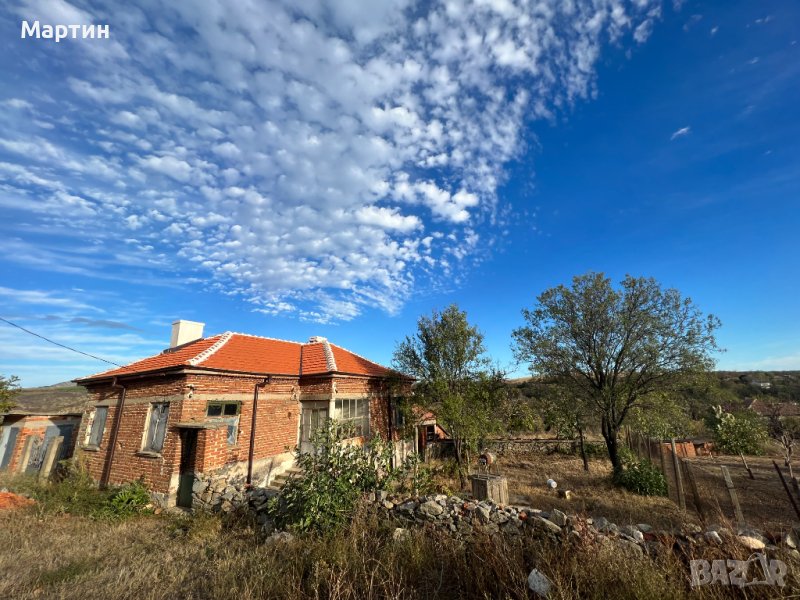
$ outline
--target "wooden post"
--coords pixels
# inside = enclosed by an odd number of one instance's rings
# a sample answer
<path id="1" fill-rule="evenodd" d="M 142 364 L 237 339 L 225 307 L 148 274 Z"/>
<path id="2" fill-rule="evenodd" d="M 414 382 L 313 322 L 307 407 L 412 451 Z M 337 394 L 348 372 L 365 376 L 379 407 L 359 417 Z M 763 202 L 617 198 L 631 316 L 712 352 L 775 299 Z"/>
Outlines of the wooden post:
<path id="1" fill-rule="evenodd" d="M 39 480 L 47 480 L 50 476 L 59 456 L 61 448 L 64 442 L 64 436 L 60 436 L 52 439 L 47 449 L 39 474 Z"/>
<path id="2" fill-rule="evenodd" d="M 30 434 L 25 440 L 19 462 L 16 466 L 16 473 L 25 473 L 29 462 L 33 446 L 34 440 L 36 436 Z"/>
<path id="3" fill-rule="evenodd" d="M 734 486 L 727 467 L 723 465 L 720 467 L 726 487 L 728 491 L 734 508 L 735 516 L 737 523 L 737 527 L 744 527 L 745 524 L 742 512 Z"/>
<path id="4" fill-rule="evenodd" d="M 749 475 L 750 479 L 754 480 L 755 478 L 753 474 L 752 470 L 748 465 L 745 458 L 741 452 L 740 451 L 740 456 L 744 466 L 747 471 Z"/>
<path id="5" fill-rule="evenodd" d="M 651 463 L 653 463 L 652 448 L 652 439 L 649 435 L 647 438 L 647 442 L 648 458 Z"/>
<path id="6" fill-rule="evenodd" d="M 664 449 L 663 441 L 659 440 L 658 444 L 658 448 L 660 459 L 661 470 L 667 482 L 668 492 L 668 496 L 670 489 L 672 486 L 669 480 L 669 478 L 666 472 L 666 463 Z"/>
<path id="7" fill-rule="evenodd" d="M 678 457 L 676 451 L 675 439 L 671 438 L 671 446 L 673 462 L 675 473 L 677 488 L 677 493 L 679 497 L 679 505 L 682 511 L 686 511 L 686 505 L 683 484 Z"/>
<path id="8" fill-rule="evenodd" d="M 687 459 L 683 459 L 682 462 L 687 474 L 687 478 L 693 497 L 694 503 L 701 521 L 704 526 L 706 521 L 702 506 L 701 499 L 694 474 L 691 467 L 691 463 Z"/>
<path id="9" fill-rule="evenodd" d="M 783 486 L 795 511 L 796 515 L 800 518 L 800 510 L 787 484 L 783 474 L 780 469 L 777 463 L 773 460 L 773 465 L 779 476 Z"/>

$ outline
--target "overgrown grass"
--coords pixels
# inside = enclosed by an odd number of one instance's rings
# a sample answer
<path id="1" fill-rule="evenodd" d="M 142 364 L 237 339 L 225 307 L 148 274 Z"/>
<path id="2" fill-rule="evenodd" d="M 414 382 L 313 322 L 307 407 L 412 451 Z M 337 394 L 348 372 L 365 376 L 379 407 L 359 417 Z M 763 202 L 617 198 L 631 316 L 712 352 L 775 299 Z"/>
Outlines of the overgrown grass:
<path id="1" fill-rule="evenodd" d="M 395 526 L 363 508 L 348 526 L 333 535 L 305 534 L 288 543 L 266 543 L 247 520 L 207 515 L 176 517 L 141 515 L 122 521 L 99 521 L 82 517 L 46 516 L 41 520 L 32 509 L 0 513 L 0 527 L 5 541 L 0 546 L 0 598 L 115 599 L 119 598 L 276 599 L 420 599 L 424 598 L 507 599 L 528 598 L 527 575 L 534 566 L 554 581 L 553 599 L 589 598 L 702 599 L 730 597 L 733 590 L 717 586 L 691 591 L 686 560 L 666 549 L 656 558 L 630 556 L 611 547 L 586 542 L 563 547 L 531 536 L 520 539 L 484 537 L 463 543 L 435 529 L 413 529 L 409 540 L 397 543 L 391 538 Z M 765 598 L 798 592 L 793 574 L 786 589 L 748 589 L 747 598 Z M 718 551 L 726 557 L 746 558 L 740 549 Z"/>
<path id="2" fill-rule="evenodd" d="M 150 503 L 150 496 L 146 487 L 140 482 L 135 482 L 116 487 L 100 489 L 87 474 L 77 468 L 67 472 L 56 482 L 41 481 L 35 477 L 22 475 L 12 476 L 4 476 L 0 481 L 0 487 L 5 487 L 16 493 L 25 494 L 36 501 L 33 508 L 40 516 L 68 514 L 103 519 L 122 519 L 146 510 Z"/>

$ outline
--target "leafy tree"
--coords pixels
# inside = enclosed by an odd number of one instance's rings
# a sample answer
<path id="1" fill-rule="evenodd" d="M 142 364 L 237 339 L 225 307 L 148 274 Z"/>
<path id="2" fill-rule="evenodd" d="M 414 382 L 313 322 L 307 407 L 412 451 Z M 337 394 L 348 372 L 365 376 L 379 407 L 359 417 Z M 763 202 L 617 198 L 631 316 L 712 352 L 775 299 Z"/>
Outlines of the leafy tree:
<path id="1" fill-rule="evenodd" d="M 735 413 L 728 413 L 718 406 L 714 409 L 714 416 L 712 420 L 716 447 L 721 451 L 730 454 L 746 454 L 757 455 L 763 453 L 763 445 L 767 438 L 767 431 L 763 419 L 753 411 L 746 410 Z"/>
<path id="2" fill-rule="evenodd" d="M 673 289 L 663 289 L 654 279 L 626 276 L 618 290 L 614 288 L 610 279 L 598 272 L 574 277 L 572 287 L 560 286 L 547 290 L 540 295 L 534 308 L 522 310 L 526 325 L 513 331 L 514 347 L 518 359 L 528 362 L 533 373 L 556 378 L 568 387 L 567 401 L 579 400 L 586 403 L 600 420 L 602 432 L 615 473 L 622 471 L 618 448 L 618 432 L 632 409 L 658 394 L 679 390 L 697 374 L 707 371 L 714 365 L 710 354 L 718 348 L 713 334 L 720 322 L 715 317 L 703 315 L 692 302 Z"/>
<path id="3" fill-rule="evenodd" d="M 630 412 L 630 424 L 634 429 L 643 433 L 650 437 L 662 440 L 672 438 L 683 438 L 688 436 L 691 430 L 691 420 L 689 416 L 689 408 L 682 398 L 664 393 L 656 393 L 643 400 L 641 404 L 633 407 Z"/>
<path id="4" fill-rule="evenodd" d="M 507 392 L 502 373 L 492 368 L 485 352 L 482 333 L 468 322 L 466 314 L 454 304 L 441 312 L 435 311 L 429 316 L 419 317 L 416 334 L 407 337 L 397 345 L 392 361 L 396 369 L 417 379 L 414 397 L 417 404 L 435 413 L 437 420 L 452 438 L 462 487 L 466 485 L 466 477 L 469 473 L 470 454 L 478 449 L 480 441 L 499 427 L 497 410 Z"/>
<path id="5" fill-rule="evenodd" d="M 20 380 L 14 375 L 7 377 L 0 375 L 0 415 L 9 411 L 15 406 L 13 400 L 19 390 L 18 381 Z"/>

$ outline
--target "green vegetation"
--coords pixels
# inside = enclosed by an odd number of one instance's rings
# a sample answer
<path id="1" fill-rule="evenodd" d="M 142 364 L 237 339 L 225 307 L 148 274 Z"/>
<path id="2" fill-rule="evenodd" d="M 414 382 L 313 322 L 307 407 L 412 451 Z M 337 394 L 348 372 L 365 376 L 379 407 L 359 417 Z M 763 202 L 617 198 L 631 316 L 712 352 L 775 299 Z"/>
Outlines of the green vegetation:
<path id="1" fill-rule="evenodd" d="M 67 514 L 105 520 L 120 520 L 145 511 L 149 508 L 151 501 L 150 495 L 145 485 L 139 481 L 126 484 L 122 486 L 99 489 L 91 478 L 80 469 L 70 469 L 58 482 L 43 482 L 34 477 L 26 476 L 17 476 L 3 480 L 3 485 L 14 492 L 25 494 L 36 501 L 35 509 L 42 516 Z"/>
<path id="2" fill-rule="evenodd" d="M 638 459 L 627 447 L 623 447 L 620 453 L 623 469 L 614 474 L 614 482 L 628 491 L 644 496 L 666 496 L 668 492 L 666 479 L 663 473 L 648 459 Z"/>
<path id="3" fill-rule="evenodd" d="M 283 528 L 289 527 L 299 531 L 334 531 L 349 521 L 361 496 L 366 492 L 385 489 L 398 474 L 390 468 L 391 446 L 376 436 L 363 445 L 358 445 L 345 441 L 351 436 L 345 428 L 329 421 L 312 435 L 313 452 L 296 452 L 296 463 L 302 474 L 288 481 L 279 495 L 270 502 L 269 514 L 277 526 Z"/>
<path id="4" fill-rule="evenodd" d="M 559 286 L 541 293 L 533 309 L 522 310 L 526 324 L 513 332 L 516 356 L 529 364 L 532 372 L 558 381 L 565 389 L 565 402 L 580 403 L 599 420 L 612 465 L 617 472 L 622 468 L 618 450 L 618 432 L 632 409 L 646 402 L 655 402 L 665 394 L 682 389 L 699 374 L 708 371 L 713 365 L 711 354 L 718 349 L 714 334 L 720 323 L 715 317 L 704 315 L 692 302 L 673 289 L 663 289 L 654 279 L 626 277 L 616 290 L 610 279 L 599 273 L 588 273 L 574 278 L 571 287 Z"/>
<path id="5" fill-rule="evenodd" d="M 752 411 L 739 411 L 735 413 L 730 413 L 718 406 L 714 410 L 710 423 L 714 436 L 716 446 L 719 451 L 730 454 L 737 454 L 758 455 L 763 454 L 764 444 L 767 439 L 767 431 L 764 419 Z"/>
<path id="6" fill-rule="evenodd" d="M 8 377 L 0 375 L 0 423 L 2 420 L 2 414 L 7 412 L 15 406 L 14 398 L 19 392 L 18 377 L 12 375 Z"/>
<path id="7" fill-rule="evenodd" d="M 393 362 L 396 369 L 417 379 L 413 401 L 424 410 L 431 410 L 436 414 L 437 422 L 446 430 L 453 440 L 462 488 L 466 486 L 466 478 L 469 473 L 470 457 L 476 452 L 487 435 L 501 428 L 500 410 L 508 391 L 501 372 L 492 368 L 483 343 L 483 334 L 468 322 L 466 313 L 453 304 L 442 312 L 434 311 L 430 317 L 424 315 L 418 320 L 416 333 L 405 338 L 394 351 Z"/>

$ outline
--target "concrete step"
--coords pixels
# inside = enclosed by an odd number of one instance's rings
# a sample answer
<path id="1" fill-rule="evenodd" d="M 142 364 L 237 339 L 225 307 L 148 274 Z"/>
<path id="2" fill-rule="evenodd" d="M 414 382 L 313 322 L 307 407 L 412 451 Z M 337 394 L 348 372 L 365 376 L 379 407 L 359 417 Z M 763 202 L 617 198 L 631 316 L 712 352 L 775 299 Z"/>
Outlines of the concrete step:
<path id="1" fill-rule="evenodd" d="M 300 468 L 292 467 L 283 472 L 273 477 L 269 487 L 276 489 L 282 488 L 288 480 L 299 475 L 302 472 Z"/>

